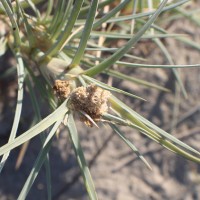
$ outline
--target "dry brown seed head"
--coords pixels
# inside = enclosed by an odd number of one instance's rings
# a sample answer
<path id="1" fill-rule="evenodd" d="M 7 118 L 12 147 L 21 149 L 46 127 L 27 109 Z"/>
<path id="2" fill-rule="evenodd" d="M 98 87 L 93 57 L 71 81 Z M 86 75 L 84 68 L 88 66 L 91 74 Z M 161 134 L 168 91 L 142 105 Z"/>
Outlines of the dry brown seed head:
<path id="1" fill-rule="evenodd" d="M 74 90 L 70 95 L 70 104 L 72 109 L 76 111 L 83 111 L 87 114 L 96 122 L 97 122 L 101 119 L 102 115 L 108 111 L 108 108 L 107 101 L 111 94 L 110 92 L 102 89 L 93 84 L 92 84 L 85 87 L 79 87 Z M 86 117 L 83 114 L 81 117 L 81 121 L 82 121 L 88 126 L 93 126 L 92 122 Z"/>
<path id="2" fill-rule="evenodd" d="M 55 82 L 53 88 L 54 92 L 57 96 L 59 99 L 66 99 L 69 95 L 71 91 L 70 86 L 70 82 L 65 80 L 55 80 Z"/>

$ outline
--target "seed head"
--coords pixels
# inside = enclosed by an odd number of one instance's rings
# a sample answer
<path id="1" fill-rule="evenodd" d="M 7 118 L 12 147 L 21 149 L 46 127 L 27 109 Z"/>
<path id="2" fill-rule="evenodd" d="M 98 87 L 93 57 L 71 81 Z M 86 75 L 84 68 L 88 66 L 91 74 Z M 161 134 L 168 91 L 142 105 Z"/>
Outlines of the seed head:
<path id="1" fill-rule="evenodd" d="M 57 96 L 59 99 L 66 99 L 69 95 L 71 90 L 70 87 L 70 82 L 65 80 L 55 80 L 55 83 L 53 87 L 54 92 Z"/>
<path id="2" fill-rule="evenodd" d="M 102 115 L 108 111 L 108 108 L 107 101 L 111 94 L 110 92 L 102 89 L 93 84 L 90 85 L 86 87 L 79 87 L 74 90 L 70 95 L 70 104 L 72 109 L 76 111 L 82 111 L 88 115 L 96 122 L 97 122 L 101 119 Z M 81 121 L 83 121 L 87 126 L 92 127 L 93 125 L 93 123 L 85 116 L 81 116 Z"/>

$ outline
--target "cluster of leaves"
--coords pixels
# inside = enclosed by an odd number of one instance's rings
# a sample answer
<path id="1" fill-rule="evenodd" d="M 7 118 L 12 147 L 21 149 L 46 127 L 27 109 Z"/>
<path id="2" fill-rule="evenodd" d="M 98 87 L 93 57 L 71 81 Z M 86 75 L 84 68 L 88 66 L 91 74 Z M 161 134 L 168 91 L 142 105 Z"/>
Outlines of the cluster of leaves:
<path id="1" fill-rule="evenodd" d="M 25 199 L 35 180 L 41 167 L 44 163 L 48 173 L 48 198 L 51 199 L 49 162 L 48 157 L 48 153 L 51 147 L 52 139 L 61 124 L 64 120 L 71 140 L 83 178 L 84 183 L 90 199 L 97 199 L 97 197 L 92 179 L 84 157 L 74 119 L 73 112 L 68 105 L 69 97 L 60 104 L 52 94 L 52 88 L 56 80 L 62 79 L 71 82 L 72 90 L 80 86 L 86 86 L 90 84 L 94 84 L 102 89 L 107 90 L 113 93 L 121 93 L 136 98 L 141 98 L 122 90 L 112 87 L 93 78 L 95 76 L 102 73 L 120 79 L 124 79 L 134 83 L 163 90 L 167 89 L 149 82 L 131 77 L 112 69 L 113 64 L 124 67 L 167 68 L 171 67 L 185 96 L 187 95 L 176 68 L 193 67 L 199 67 L 199 65 L 175 65 L 172 60 L 170 55 L 165 47 L 159 39 L 162 38 L 174 37 L 188 44 L 192 44 L 178 35 L 169 33 L 154 23 L 158 16 L 163 12 L 174 9 L 183 15 L 194 21 L 195 19 L 190 15 L 177 7 L 189 1 L 187 0 L 180 0 L 176 2 L 168 4 L 167 0 L 162 0 L 159 6 L 157 2 L 148 1 L 144 4 L 140 1 L 136 1 L 125 0 L 118 2 L 111 0 L 98 1 L 98 0 L 89 1 L 57 0 L 55 9 L 53 0 L 44 3 L 46 10 L 42 12 L 35 6 L 43 0 L 10 1 L 1 0 L 0 10 L 1 14 L 0 19 L 5 23 L 8 28 L 8 32 L 1 37 L 1 54 L 3 54 L 8 46 L 12 51 L 17 63 L 18 90 L 17 103 L 14 120 L 8 143 L 4 145 L 0 148 L 0 155 L 4 155 L 1 161 L 0 170 L 2 170 L 11 150 L 38 135 L 41 135 L 42 147 L 18 199 Z M 199 152 L 156 126 L 141 116 L 126 105 L 113 95 L 108 100 L 111 107 L 115 114 L 105 113 L 102 117 L 102 121 L 108 124 L 113 130 L 138 156 L 150 169 L 151 167 L 133 144 L 127 139 L 119 128 L 119 125 L 127 126 L 137 130 L 159 144 L 175 153 L 195 162 L 200 162 Z M 139 41 L 143 39 L 149 39 L 156 43 L 163 52 L 169 62 L 169 65 L 154 65 L 140 64 L 131 62 L 119 61 L 122 57 L 127 57 L 133 60 L 140 60 L 142 59 L 128 53 L 130 49 Z M 22 107 L 24 81 L 26 83 L 32 100 L 32 105 L 35 111 L 35 115 L 38 122 L 31 128 L 16 138 Z M 36 85 L 40 91 L 42 96 L 48 100 L 49 105 L 54 111 L 44 119 L 41 119 L 40 111 L 37 99 L 33 89 Z M 127 44 L 119 48 L 112 48 L 106 43 L 107 39 L 120 39 L 127 39 Z M 41 83 L 35 73 L 34 66 L 36 66 L 41 75 L 45 78 L 45 84 Z M 49 128 L 52 130 L 46 136 L 40 133 L 44 132 Z M 27 7 L 33 10 L 33 16 L 26 12 Z M 94 120 L 85 113 L 81 113 L 95 124 Z M 125 7 L 131 9 L 131 13 L 122 12 Z M 121 33 L 121 27 L 125 27 L 126 33 Z M 107 58 L 102 57 L 106 51 Z M 147 11 L 146 6 L 151 6 Z M 117 4 L 112 8 L 113 3 Z M 106 12 L 108 6 L 110 10 Z"/>

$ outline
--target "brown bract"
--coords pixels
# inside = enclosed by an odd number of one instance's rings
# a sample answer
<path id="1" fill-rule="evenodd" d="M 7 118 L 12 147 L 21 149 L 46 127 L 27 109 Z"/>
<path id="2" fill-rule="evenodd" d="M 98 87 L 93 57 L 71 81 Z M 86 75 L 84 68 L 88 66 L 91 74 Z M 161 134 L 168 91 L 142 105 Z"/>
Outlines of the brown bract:
<path id="1" fill-rule="evenodd" d="M 70 105 L 73 110 L 77 111 L 82 112 L 81 121 L 83 121 L 87 126 L 92 127 L 93 125 L 92 121 L 88 118 L 90 117 L 94 122 L 98 122 L 101 119 L 102 115 L 108 111 L 108 107 L 107 102 L 111 94 L 110 92 L 102 89 L 93 84 L 90 85 L 86 87 L 79 87 L 74 90 L 70 95 Z M 85 116 L 89 114 L 89 117 Z M 82 114 L 85 113 L 86 115 Z"/>

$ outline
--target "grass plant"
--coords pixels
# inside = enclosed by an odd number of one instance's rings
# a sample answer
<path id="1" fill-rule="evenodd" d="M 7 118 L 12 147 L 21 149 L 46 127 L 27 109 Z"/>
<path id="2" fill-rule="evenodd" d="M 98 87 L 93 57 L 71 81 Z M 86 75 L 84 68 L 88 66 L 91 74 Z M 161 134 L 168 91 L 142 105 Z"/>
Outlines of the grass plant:
<path id="1" fill-rule="evenodd" d="M 128 0 L 117 1 L 109 0 L 97 0 L 89 1 L 79 0 L 73 1 L 55 0 L 18 0 L 12 1 L 0 0 L 0 19 L 6 27 L 5 32 L 1 32 L 0 45 L 1 57 L 7 49 L 11 50 L 15 58 L 18 83 L 18 90 L 14 120 L 8 142 L 0 148 L 1 161 L 0 170 L 5 166 L 10 151 L 37 136 L 41 137 L 42 147 L 18 198 L 25 200 L 42 166 L 45 165 L 47 176 L 48 199 L 51 199 L 51 188 L 49 162 L 48 154 L 54 137 L 60 125 L 64 124 L 68 132 L 82 175 L 89 198 L 94 200 L 98 198 L 95 189 L 90 172 L 85 159 L 74 118 L 74 113 L 78 114 L 86 126 L 98 128 L 99 122 L 104 123 L 111 127 L 116 134 L 130 147 L 149 169 L 152 168 L 132 142 L 125 137 L 124 133 L 120 130 L 120 126 L 126 126 L 137 130 L 165 148 L 194 162 L 200 163 L 200 152 L 179 140 L 155 125 L 118 99 L 116 94 L 120 93 L 143 101 L 143 98 L 97 80 L 98 75 L 104 74 L 133 83 L 165 91 L 168 89 L 150 82 L 132 77 L 114 69 L 113 66 L 133 68 L 148 68 L 152 70 L 156 68 L 171 68 L 185 97 L 187 97 L 187 93 L 177 71 L 178 68 L 195 67 L 200 67 L 200 65 L 175 65 L 166 47 L 161 43 L 161 38 L 167 38 L 172 37 L 199 50 L 199 46 L 186 38 L 182 35 L 169 33 L 155 22 L 162 20 L 162 13 L 172 12 L 170 20 L 182 17 L 186 17 L 194 23 L 199 24 L 194 12 L 186 12 L 183 5 L 188 4 L 189 0 L 170 1 L 166 0 L 158 1 L 147 0 L 141 1 L 136 0 L 132 1 Z M 159 47 L 168 61 L 169 65 L 153 65 L 136 63 L 142 59 L 131 54 L 131 50 L 140 40 L 149 39 Z M 23 103 L 24 84 L 26 84 L 29 92 L 37 123 L 31 128 L 18 136 L 16 134 L 18 129 Z M 40 92 L 40 97 L 44 98 L 52 112 L 42 120 L 40 108 L 34 89 L 36 86 Z M 109 41 L 125 39 L 126 43 L 122 47 L 112 48 Z M 130 58 L 128 61 L 119 60 L 123 58 Z M 43 5 L 42 9 L 39 9 L 38 3 Z"/>

